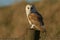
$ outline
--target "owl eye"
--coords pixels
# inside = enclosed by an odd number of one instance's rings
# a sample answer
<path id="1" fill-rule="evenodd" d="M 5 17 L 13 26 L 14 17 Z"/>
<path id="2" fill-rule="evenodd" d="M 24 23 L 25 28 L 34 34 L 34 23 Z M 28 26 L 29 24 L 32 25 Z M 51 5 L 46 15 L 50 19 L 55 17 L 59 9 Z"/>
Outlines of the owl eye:
<path id="1" fill-rule="evenodd" d="M 33 9 L 33 7 L 30 8 Z"/>
<path id="2" fill-rule="evenodd" d="M 29 10 L 29 7 L 28 8 Z"/>

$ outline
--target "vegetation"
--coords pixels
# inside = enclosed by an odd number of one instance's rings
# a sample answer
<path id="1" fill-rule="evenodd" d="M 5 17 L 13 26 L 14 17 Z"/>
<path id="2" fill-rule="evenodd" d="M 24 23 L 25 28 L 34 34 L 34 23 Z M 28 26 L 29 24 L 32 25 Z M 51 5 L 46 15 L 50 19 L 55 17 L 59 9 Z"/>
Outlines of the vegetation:
<path id="1" fill-rule="evenodd" d="M 11 6 L 0 8 L 0 38 L 18 38 L 18 40 L 34 40 L 33 39 L 29 37 L 34 37 L 31 35 L 33 35 L 32 31 L 29 30 L 29 26 L 30 26 L 28 23 L 25 12 L 25 7 L 27 3 L 26 2 L 22 2 Z M 58 0 L 44 0 L 43 2 L 39 2 L 31 3 L 35 5 L 37 10 L 38 10 L 39 14 L 40 12 L 44 18 L 44 22 L 47 30 L 47 35 L 45 35 L 41 34 L 41 36 L 40 40 L 60 40 L 60 1 Z M 21 39 L 19 39 L 19 38 L 20 38 Z"/>

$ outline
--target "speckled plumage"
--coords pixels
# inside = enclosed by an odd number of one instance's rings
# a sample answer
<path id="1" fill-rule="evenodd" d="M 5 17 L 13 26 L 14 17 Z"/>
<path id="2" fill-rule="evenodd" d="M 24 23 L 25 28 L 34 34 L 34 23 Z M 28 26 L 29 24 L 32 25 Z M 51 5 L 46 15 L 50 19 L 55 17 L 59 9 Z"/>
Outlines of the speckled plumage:
<path id="1" fill-rule="evenodd" d="M 27 18 L 30 24 L 31 26 L 32 24 L 31 28 L 35 28 L 34 27 L 38 30 L 43 31 L 45 30 L 45 28 L 42 15 L 37 12 L 36 8 L 32 5 L 27 5 L 26 8 L 26 12 Z"/>

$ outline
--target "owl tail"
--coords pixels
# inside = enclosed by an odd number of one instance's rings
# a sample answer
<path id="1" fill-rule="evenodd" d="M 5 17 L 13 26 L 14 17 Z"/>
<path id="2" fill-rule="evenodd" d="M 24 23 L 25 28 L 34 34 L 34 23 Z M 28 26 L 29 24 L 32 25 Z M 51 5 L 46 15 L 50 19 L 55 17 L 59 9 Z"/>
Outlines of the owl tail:
<path id="1" fill-rule="evenodd" d="M 43 32 L 46 32 L 46 28 L 43 24 L 43 26 L 41 26 L 43 30 Z"/>

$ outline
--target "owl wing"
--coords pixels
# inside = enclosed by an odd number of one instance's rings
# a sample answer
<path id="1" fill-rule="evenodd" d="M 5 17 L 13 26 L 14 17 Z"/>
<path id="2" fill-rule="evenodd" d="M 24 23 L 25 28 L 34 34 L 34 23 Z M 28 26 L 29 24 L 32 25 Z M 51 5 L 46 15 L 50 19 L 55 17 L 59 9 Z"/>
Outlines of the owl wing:
<path id="1" fill-rule="evenodd" d="M 44 24 L 42 16 L 32 13 L 31 14 L 30 13 L 28 17 L 32 24 L 34 24 L 36 29 L 41 30 L 43 30 L 43 27 L 41 27 L 45 25 Z"/>

